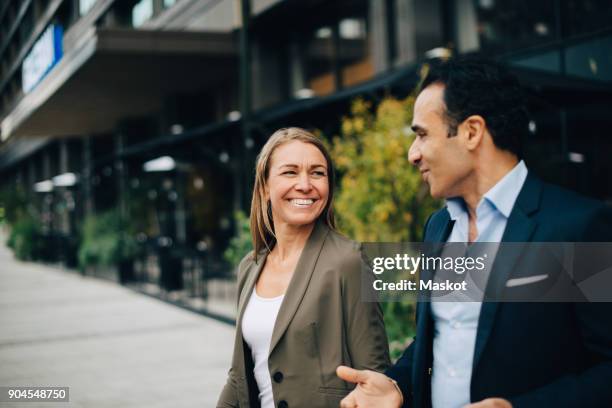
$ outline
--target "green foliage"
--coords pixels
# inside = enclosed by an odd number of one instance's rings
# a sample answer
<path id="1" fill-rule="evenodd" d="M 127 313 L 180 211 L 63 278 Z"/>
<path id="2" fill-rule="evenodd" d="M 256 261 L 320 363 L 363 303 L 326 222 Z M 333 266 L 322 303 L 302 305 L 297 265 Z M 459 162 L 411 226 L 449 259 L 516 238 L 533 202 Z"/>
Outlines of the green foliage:
<path id="1" fill-rule="evenodd" d="M 39 225 L 34 218 L 24 215 L 22 217 L 12 224 L 11 231 L 7 242 L 7 246 L 13 249 L 15 255 L 18 259 L 25 260 L 34 260 L 38 258 L 41 249 L 40 230 Z"/>
<path id="2" fill-rule="evenodd" d="M 237 266 L 241 260 L 247 253 L 253 249 L 250 230 L 250 221 L 244 212 L 240 211 L 235 213 L 235 219 L 237 234 L 231 239 L 227 249 L 226 250 L 223 255 L 225 260 L 234 266 Z"/>
<path id="3" fill-rule="evenodd" d="M 122 261 L 132 259 L 137 255 L 138 247 L 132 233 L 126 224 L 122 221 L 118 210 L 114 209 L 103 213 L 89 216 L 85 218 L 82 229 L 82 238 L 78 253 L 79 266 L 82 268 L 89 266 L 107 266 L 116 265 Z"/>
<path id="4" fill-rule="evenodd" d="M 340 176 L 335 208 L 340 229 L 354 239 L 364 242 L 420 242 L 426 218 L 441 205 L 430 197 L 427 186 L 422 182 L 420 172 L 410 164 L 407 158 L 409 148 L 414 138 L 410 126 L 415 97 L 411 95 L 402 101 L 388 96 L 373 110 L 370 103 L 360 99 L 353 102 L 350 115 L 342 120 L 341 135 L 334 138 L 331 147 L 332 155 Z M 384 302 L 385 322 L 390 342 L 392 357 L 397 358 L 408 340 L 412 338 L 415 332 L 414 311 L 415 307 L 412 302 Z"/>
<path id="5" fill-rule="evenodd" d="M 28 216 L 27 211 L 27 197 L 23 188 L 19 187 L 5 187 L 0 192 L 0 207 L 2 214 L 0 221 L 5 221 L 10 225 L 16 224 L 19 220 Z"/>
<path id="6" fill-rule="evenodd" d="M 6 245 L 11 248 L 18 259 L 25 260 L 34 260 L 39 257 L 42 249 L 42 244 L 40 230 L 40 226 L 36 219 L 28 212 L 28 203 L 26 193 L 21 186 L 6 186 L 0 192 L 0 223 L 5 223 L 9 225 L 10 230 L 10 234 Z"/>
<path id="7" fill-rule="evenodd" d="M 341 177 L 335 206 L 339 219 L 340 228 L 353 238 L 362 241 L 396 242 L 405 241 L 419 241 L 422 237 L 422 227 L 427 217 L 438 205 L 429 195 L 427 186 L 422 183 L 420 172 L 407 161 L 408 150 L 414 136 L 409 128 L 415 98 L 411 96 L 402 101 L 389 97 L 382 101 L 373 113 L 369 103 L 359 99 L 353 103 L 350 116 L 343 119 L 342 126 L 342 135 L 333 139 L 332 154 Z"/>

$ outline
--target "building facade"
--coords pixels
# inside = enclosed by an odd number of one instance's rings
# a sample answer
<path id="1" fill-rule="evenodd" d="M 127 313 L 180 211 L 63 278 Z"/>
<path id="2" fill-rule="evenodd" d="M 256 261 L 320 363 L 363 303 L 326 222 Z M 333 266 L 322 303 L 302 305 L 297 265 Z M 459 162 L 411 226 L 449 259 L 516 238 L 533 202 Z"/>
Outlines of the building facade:
<path id="1" fill-rule="evenodd" d="M 604 0 L 340 0 L 13 0 L 0 3 L 0 186 L 22 192 L 29 207 L 38 216 L 44 233 L 57 238 L 64 247 L 78 234 L 85 217 L 115 209 L 132 221 L 132 230 L 142 242 L 156 242 L 157 249 L 171 247 L 186 253 L 207 251 L 207 261 L 223 270 L 221 255 L 235 229 L 234 211 L 248 209 L 255 156 L 273 130 L 290 125 L 321 129 L 325 134 L 337 133 L 340 116 L 347 113 L 352 99 L 359 96 L 375 100 L 390 94 L 403 97 L 415 87 L 419 65 L 428 59 L 452 54 L 478 54 L 504 61 L 520 78 L 528 90 L 532 117 L 525 155 L 528 167 L 545 179 L 602 200 L 612 202 L 612 14 L 612 3 Z M 65 253 L 61 261 L 74 265 L 74 254 Z"/>

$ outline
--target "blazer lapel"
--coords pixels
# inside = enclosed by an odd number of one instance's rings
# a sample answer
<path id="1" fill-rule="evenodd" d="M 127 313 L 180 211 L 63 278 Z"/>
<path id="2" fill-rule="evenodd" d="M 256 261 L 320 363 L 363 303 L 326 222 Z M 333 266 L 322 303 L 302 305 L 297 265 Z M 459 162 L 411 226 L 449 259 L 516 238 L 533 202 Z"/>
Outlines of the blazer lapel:
<path id="1" fill-rule="evenodd" d="M 542 185 L 538 179 L 529 174 L 510 214 L 501 242 L 513 242 L 518 244 L 510 246 L 500 245 L 487 283 L 484 302 L 482 303 L 477 330 L 473 366 L 473 371 L 476 368 L 494 325 L 496 313 L 501 302 L 493 301 L 501 296 L 507 281 L 514 269 L 524 247 L 521 243 L 529 242 L 538 224 L 529 216 L 539 208 L 539 204 Z"/>
<path id="2" fill-rule="evenodd" d="M 317 222 L 302 252 L 286 292 L 276 320 L 272 335 L 270 347 L 270 355 L 282 337 L 295 314 L 300 304 L 308 286 L 323 245 L 326 237 L 330 229 L 321 222 Z"/>
<path id="3" fill-rule="evenodd" d="M 240 332 L 241 330 L 241 323 L 244 312 L 247 304 L 251 296 L 254 287 L 265 263 L 267 257 L 268 251 L 258 257 L 258 261 L 251 266 L 251 271 L 249 271 L 242 291 L 239 295 L 238 312 L 238 317 L 236 321 L 237 327 Z"/>

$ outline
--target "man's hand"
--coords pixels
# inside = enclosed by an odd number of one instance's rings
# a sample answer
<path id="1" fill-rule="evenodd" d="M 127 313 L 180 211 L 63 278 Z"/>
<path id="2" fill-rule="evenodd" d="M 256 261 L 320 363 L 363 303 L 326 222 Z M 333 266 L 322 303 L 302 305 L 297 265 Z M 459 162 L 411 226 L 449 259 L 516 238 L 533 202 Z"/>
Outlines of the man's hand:
<path id="1" fill-rule="evenodd" d="M 345 381 L 357 384 L 356 388 L 341 401 L 340 408 L 398 408 L 402 405 L 403 398 L 400 392 L 390 378 L 383 374 L 368 370 L 357 370 L 344 366 L 339 366 L 336 371 L 338 376 Z"/>
<path id="2" fill-rule="evenodd" d="M 488 398 L 479 402 L 467 405 L 463 408 L 513 408 L 510 402 L 504 399 L 498 398 Z"/>

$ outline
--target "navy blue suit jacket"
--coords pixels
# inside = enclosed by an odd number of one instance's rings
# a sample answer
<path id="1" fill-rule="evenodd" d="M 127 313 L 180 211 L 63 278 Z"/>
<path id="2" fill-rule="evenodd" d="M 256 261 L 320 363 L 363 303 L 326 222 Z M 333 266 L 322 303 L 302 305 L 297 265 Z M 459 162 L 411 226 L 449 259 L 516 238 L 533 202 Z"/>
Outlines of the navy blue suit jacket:
<path id="1" fill-rule="evenodd" d="M 507 398 L 515 408 L 548 407 L 612 407 L 612 303 L 519 303 L 483 302 L 478 324 L 470 389 L 472 403 L 491 397 Z M 510 215 L 502 242 L 610 242 L 612 231 L 612 211 L 602 203 L 542 182 L 529 174 Z M 397 381 L 404 395 L 405 407 L 431 407 L 431 380 L 433 328 L 430 302 L 420 302 L 417 306 L 417 331 L 415 339 L 395 365 L 385 373 Z M 446 242 L 454 225 L 445 207 L 431 215 L 425 227 L 424 242 Z M 509 261 L 500 265 L 495 262 L 486 289 L 503 289 L 506 282 L 518 268 Z"/>

